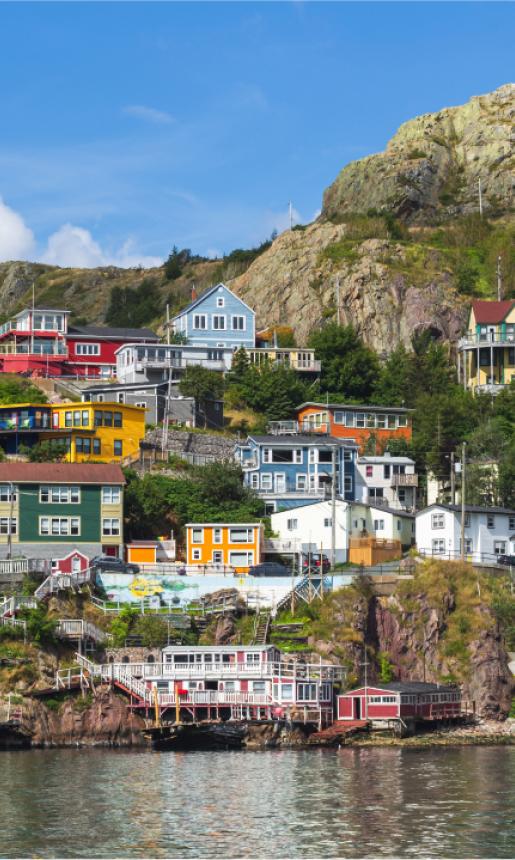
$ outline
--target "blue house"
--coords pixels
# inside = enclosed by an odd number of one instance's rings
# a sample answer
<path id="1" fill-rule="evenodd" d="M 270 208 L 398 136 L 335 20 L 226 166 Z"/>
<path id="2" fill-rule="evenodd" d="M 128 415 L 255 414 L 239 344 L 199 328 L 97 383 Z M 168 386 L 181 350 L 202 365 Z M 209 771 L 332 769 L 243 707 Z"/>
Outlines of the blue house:
<path id="1" fill-rule="evenodd" d="M 247 349 L 255 347 L 255 312 L 223 284 L 219 283 L 203 293 L 172 319 L 171 323 L 174 333 L 184 335 L 189 345 L 220 348 L 227 347 L 235 349 L 242 347 Z"/>
<path id="2" fill-rule="evenodd" d="M 244 482 L 264 500 L 267 514 L 331 498 L 334 463 L 336 470 L 336 497 L 354 502 L 356 493 L 355 468 L 359 447 L 353 440 L 291 433 L 291 435 L 250 435 L 245 442 L 237 445 L 235 451 L 244 473 Z"/>

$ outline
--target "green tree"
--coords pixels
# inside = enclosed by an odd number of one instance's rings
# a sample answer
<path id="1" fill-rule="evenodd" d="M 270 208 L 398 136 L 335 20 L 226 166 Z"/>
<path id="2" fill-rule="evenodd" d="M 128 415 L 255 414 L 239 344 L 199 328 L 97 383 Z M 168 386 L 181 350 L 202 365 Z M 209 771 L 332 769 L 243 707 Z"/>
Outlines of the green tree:
<path id="1" fill-rule="evenodd" d="M 34 608 L 22 610 L 21 615 L 26 620 L 28 637 L 33 641 L 41 645 L 51 645 L 56 644 L 57 640 L 56 632 L 58 623 L 56 619 L 50 617 L 46 606 L 40 604 Z"/>
<path id="2" fill-rule="evenodd" d="M 179 385 L 179 389 L 182 395 L 189 397 L 193 397 L 201 411 L 205 415 L 209 401 L 222 398 L 224 387 L 223 378 L 220 373 L 205 368 L 199 365 L 192 365 L 187 367 L 185 372 L 180 381 Z M 204 426 L 206 422 L 204 419 Z"/>
<path id="3" fill-rule="evenodd" d="M 19 377 L 13 374 L 1 374 L 0 383 L 0 404 L 25 403 L 47 403 L 47 397 L 43 391 L 28 380 Z"/>
<path id="4" fill-rule="evenodd" d="M 325 327 L 311 335 L 309 339 L 309 346 L 315 349 L 316 358 L 322 361 L 321 382 L 321 390 L 349 399 L 368 401 L 374 389 L 380 370 L 379 361 L 376 354 L 365 345 L 352 326 L 340 326 L 335 323 L 328 323 Z"/>
<path id="5" fill-rule="evenodd" d="M 181 276 L 186 266 L 192 259 L 191 251 L 188 249 L 179 250 L 175 245 L 173 248 L 164 265 L 165 276 L 167 280 L 176 280 Z"/>
<path id="6" fill-rule="evenodd" d="M 68 452 L 67 443 L 63 440 L 55 440 L 51 439 L 41 441 L 31 446 L 19 445 L 19 453 L 26 456 L 30 462 L 63 462 Z"/>
<path id="7" fill-rule="evenodd" d="M 145 325 L 161 314 L 163 303 L 156 280 L 152 278 L 146 278 L 136 287 L 113 287 L 110 294 L 110 299 L 106 315 L 106 323 L 111 326 L 126 327 L 137 327 Z"/>
<path id="8" fill-rule="evenodd" d="M 135 635 L 141 637 L 143 647 L 150 648 L 162 648 L 167 644 L 168 638 L 168 626 L 166 622 L 157 616 L 145 615 L 138 618 L 131 632 Z"/>

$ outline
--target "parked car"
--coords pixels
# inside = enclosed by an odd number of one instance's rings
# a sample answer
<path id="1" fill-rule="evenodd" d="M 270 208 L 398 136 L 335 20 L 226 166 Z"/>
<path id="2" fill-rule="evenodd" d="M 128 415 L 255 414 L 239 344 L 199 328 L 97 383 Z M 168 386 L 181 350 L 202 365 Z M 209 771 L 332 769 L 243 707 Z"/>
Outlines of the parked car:
<path id="1" fill-rule="evenodd" d="M 330 570 L 330 562 L 328 558 L 325 554 L 315 553 L 303 553 L 302 558 L 302 570 L 303 574 L 307 574 L 311 569 L 311 573 L 320 573 L 321 567 L 324 574 Z"/>
<path id="2" fill-rule="evenodd" d="M 282 564 L 275 562 L 265 562 L 253 566 L 249 570 L 249 575 L 256 576 L 291 576 L 292 574 L 291 569 Z"/>
<path id="3" fill-rule="evenodd" d="M 113 556 L 98 556 L 90 559 L 90 567 L 100 571 L 119 573 L 126 573 L 134 575 L 138 574 L 141 571 L 138 565 L 124 562 L 123 559 Z"/>
<path id="4" fill-rule="evenodd" d="M 497 564 L 509 567 L 510 566 L 515 566 L 515 555 L 498 555 L 496 560 Z"/>

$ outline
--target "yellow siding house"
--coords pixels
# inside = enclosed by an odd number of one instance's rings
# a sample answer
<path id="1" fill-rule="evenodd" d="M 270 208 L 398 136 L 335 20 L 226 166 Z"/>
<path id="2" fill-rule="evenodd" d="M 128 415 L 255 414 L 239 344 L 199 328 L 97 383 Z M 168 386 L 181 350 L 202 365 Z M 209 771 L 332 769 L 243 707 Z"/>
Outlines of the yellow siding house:
<path id="1" fill-rule="evenodd" d="M 186 529 L 187 564 L 195 566 L 215 566 L 220 565 L 233 567 L 237 573 L 247 574 L 252 566 L 261 562 L 263 548 L 264 532 L 262 523 L 206 523 L 199 524 L 187 524 Z"/>
<path id="2" fill-rule="evenodd" d="M 458 352 L 458 370 L 463 386 L 475 392 L 498 393 L 515 378 L 515 299 L 502 301 L 473 301 L 470 313 L 467 334 L 459 341 Z"/>
<path id="3" fill-rule="evenodd" d="M 41 438 L 62 438 L 68 441 L 69 447 L 67 461 L 80 463 L 91 461 L 110 463 L 115 462 L 128 462 L 138 457 L 140 445 L 145 433 L 145 408 L 117 403 L 81 403 L 52 404 L 52 427 L 45 433 L 41 433 Z"/>

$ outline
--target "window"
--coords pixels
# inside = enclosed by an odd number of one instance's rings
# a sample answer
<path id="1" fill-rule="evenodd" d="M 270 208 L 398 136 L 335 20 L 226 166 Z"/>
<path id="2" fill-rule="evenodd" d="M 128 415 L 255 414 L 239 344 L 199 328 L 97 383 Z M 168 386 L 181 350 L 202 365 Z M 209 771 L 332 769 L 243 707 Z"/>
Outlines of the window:
<path id="1" fill-rule="evenodd" d="M 77 410 L 73 412 L 73 426 L 76 427 L 80 427 L 81 425 L 81 411 Z"/>
<path id="2" fill-rule="evenodd" d="M 345 476 L 344 479 L 344 493 L 346 494 L 351 493 L 353 488 L 352 485 L 352 477 L 350 476 Z"/>
<path id="3" fill-rule="evenodd" d="M 252 689 L 253 693 L 257 693 L 264 694 L 266 691 L 266 682 L 263 680 L 259 680 L 257 681 L 253 681 L 252 684 Z"/>
<path id="4" fill-rule="evenodd" d="M 120 518 L 103 518 L 102 523 L 102 534 L 105 536 L 114 536 L 120 534 Z"/>
<path id="5" fill-rule="evenodd" d="M 203 541 L 203 529 L 201 528 L 193 528 L 191 532 L 192 538 L 192 543 L 202 543 Z"/>
<path id="6" fill-rule="evenodd" d="M 195 314 L 193 318 L 193 328 L 199 330 L 207 330 L 207 318 L 205 314 Z"/>
<path id="7" fill-rule="evenodd" d="M 464 524 L 466 528 L 469 528 L 471 524 L 471 519 L 470 512 L 466 512 L 465 515 L 465 520 Z"/>
<path id="8" fill-rule="evenodd" d="M 440 529 L 445 527 L 445 515 L 442 513 L 433 513 L 431 516 L 431 529 Z"/>
<path id="9" fill-rule="evenodd" d="M 375 414 L 371 413 L 368 413 L 366 417 L 366 424 L 367 428 L 375 428 Z"/>
<path id="10" fill-rule="evenodd" d="M 47 535 L 58 536 L 80 535 L 80 517 L 39 517 L 39 534 L 43 536 Z"/>
<path id="11" fill-rule="evenodd" d="M 216 302 L 216 306 L 219 308 L 223 308 L 225 304 L 225 301 L 224 297 L 220 296 L 222 297 L 217 297 Z"/>
<path id="12" fill-rule="evenodd" d="M 16 501 L 17 497 L 17 487 L 12 484 L 12 495 L 11 492 L 11 484 L 0 484 L 0 502 L 5 502 Z"/>
<path id="13" fill-rule="evenodd" d="M 230 543 L 248 543 L 253 541 L 254 533 L 254 528 L 231 528 L 229 531 L 229 539 Z"/>
<path id="14" fill-rule="evenodd" d="M 383 467 L 383 476 L 386 480 L 390 479 L 391 472 L 391 468 L 390 464 L 385 464 Z"/>
<path id="15" fill-rule="evenodd" d="M 212 315 L 213 330 L 226 330 L 226 315 Z"/>
<path id="16" fill-rule="evenodd" d="M 11 518 L 7 517 L 0 517 L 0 535 L 17 534 L 17 520 L 15 517 Z"/>
<path id="17" fill-rule="evenodd" d="M 401 521 L 399 518 L 396 522 L 397 527 L 397 531 L 401 531 Z"/>
<path id="18" fill-rule="evenodd" d="M 252 664 L 259 664 L 260 662 L 260 654 L 258 653 L 247 653 L 246 656 L 246 662 Z"/>
<path id="19" fill-rule="evenodd" d="M 495 519 L 494 515 L 487 515 L 487 528 L 490 529 L 494 529 L 495 527 Z"/>
<path id="20" fill-rule="evenodd" d="M 374 520 L 374 530 L 377 531 L 383 531 L 384 529 L 384 520 L 382 519 L 377 519 L 379 520 Z"/>
<path id="21" fill-rule="evenodd" d="M 116 486 L 102 486 L 102 504 L 116 504 L 120 503 L 121 497 L 121 488 Z"/>
<path id="22" fill-rule="evenodd" d="M 267 491 L 271 491 L 273 484 L 273 478 L 271 474 L 261 474 L 261 489 Z"/>
<path id="23" fill-rule="evenodd" d="M 84 427 L 88 427 L 89 425 L 89 412 L 88 410 L 84 410 L 83 412 L 82 410 L 82 426 Z"/>
<path id="24" fill-rule="evenodd" d="M 123 446 L 122 440 L 114 440 L 113 447 L 113 452 L 115 456 L 122 456 Z"/>
<path id="25" fill-rule="evenodd" d="M 113 415 L 113 426 L 117 428 L 121 428 L 122 426 L 122 413 L 120 412 L 114 412 Z"/>
<path id="26" fill-rule="evenodd" d="M 81 500 L 81 492 L 79 486 L 41 486 L 39 493 L 39 501 L 44 504 L 48 503 L 59 504 L 79 504 Z"/>
<path id="27" fill-rule="evenodd" d="M 506 554 L 506 542 L 504 541 L 498 540 L 500 541 L 494 541 L 494 554 L 497 555 L 502 555 Z"/>
<path id="28" fill-rule="evenodd" d="M 356 416 L 356 424 L 355 426 L 359 428 L 364 428 L 365 426 L 365 414 L 363 413 L 357 413 Z"/>
<path id="29" fill-rule="evenodd" d="M 207 354 L 207 359 L 210 361 L 219 361 L 219 362 L 223 361 L 223 351 L 220 349 L 208 349 Z"/>
<path id="30" fill-rule="evenodd" d="M 77 343 L 75 346 L 76 355 L 89 356 L 100 356 L 100 344 L 96 343 Z"/>
<path id="31" fill-rule="evenodd" d="M 262 457 L 262 462 L 265 463 L 270 463 L 272 460 L 272 449 L 268 448 L 264 448 L 263 450 Z"/>
<path id="32" fill-rule="evenodd" d="M 299 683 L 297 687 L 297 696 L 299 701 L 316 701 L 317 686 L 316 683 Z"/>
<path id="33" fill-rule="evenodd" d="M 384 429 L 386 426 L 386 415 L 384 414 L 377 414 L 377 428 L 380 429 Z"/>
<path id="34" fill-rule="evenodd" d="M 147 408 L 147 402 L 145 401 L 138 401 L 140 402 L 136 402 L 135 405 L 136 406 L 140 408 Z"/>
<path id="35" fill-rule="evenodd" d="M 259 489 L 259 474 L 256 472 L 254 472 L 250 474 L 250 487 L 255 490 Z"/>
<path id="36" fill-rule="evenodd" d="M 93 439 L 93 454 L 96 455 L 100 455 L 101 453 L 101 440 L 97 439 Z"/>
<path id="37" fill-rule="evenodd" d="M 515 517 L 509 517 L 509 530 L 515 530 Z"/>
<path id="38" fill-rule="evenodd" d="M 352 462 L 353 456 L 353 452 L 349 450 L 344 450 L 344 462 Z"/>
<path id="39" fill-rule="evenodd" d="M 245 316 L 233 315 L 231 321 L 231 326 L 232 330 L 239 331 L 244 331 L 246 327 L 245 324 Z"/>
<path id="40" fill-rule="evenodd" d="M 196 548 L 192 549 L 192 560 L 195 561 L 200 561 L 201 559 L 201 551 L 199 548 Z"/>
<path id="41" fill-rule="evenodd" d="M 332 527 L 332 518 L 324 518 L 323 525 L 324 523 L 324 528 L 328 528 Z"/>
<path id="42" fill-rule="evenodd" d="M 335 424 L 344 424 L 345 420 L 345 413 L 341 411 L 335 411 L 333 415 L 333 419 Z"/>
<path id="43" fill-rule="evenodd" d="M 118 393 L 117 398 L 117 402 L 123 404 L 125 401 L 125 397 L 124 393 Z"/>
<path id="44" fill-rule="evenodd" d="M 254 553 L 251 551 L 247 552 L 235 551 L 229 551 L 229 564 L 234 567 L 251 567 L 254 563 Z"/>
<path id="45" fill-rule="evenodd" d="M 389 414 L 387 418 L 388 428 L 389 429 L 395 429 L 396 427 L 396 416 L 391 414 Z"/>
<path id="46" fill-rule="evenodd" d="M 329 683 L 321 683 L 320 685 L 319 696 L 322 701 L 331 701 L 331 688 Z"/>
<path id="47" fill-rule="evenodd" d="M 103 414 L 103 423 L 105 427 L 112 427 L 113 425 L 113 413 L 110 411 L 105 411 Z"/>
<path id="48" fill-rule="evenodd" d="M 473 543 L 471 538 L 465 538 L 464 545 L 466 554 L 471 554 L 473 551 Z M 460 549 L 460 553 L 461 551 L 461 537 L 459 543 Z"/>
<path id="49" fill-rule="evenodd" d="M 72 427 L 72 413 L 71 411 L 67 411 L 66 413 L 65 411 L 65 427 Z"/>
<path id="50" fill-rule="evenodd" d="M 287 522 L 287 530 L 289 531 L 293 531 L 297 529 L 298 527 L 298 520 L 296 519 L 288 519 Z"/>
<path id="51" fill-rule="evenodd" d="M 293 684 L 289 683 L 282 683 L 281 686 L 281 697 L 283 701 L 293 701 Z"/>
<path id="52" fill-rule="evenodd" d="M 345 423 L 347 427 L 354 427 L 355 425 L 355 414 L 352 412 L 346 412 L 345 415 Z"/>
<path id="53" fill-rule="evenodd" d="M 302 456 L 302 449 L 298 448 L 300 449 L 294 449 L 293 452 L 293 462 L 297 464 L 302 464 L 303 461 Z"/>
<path id="54" fill-rule="evenodd" d="M 95 409 L 94 416 L 94 426 L 97 427 L 103 426 L 102 425 L 103 414 L 102 411 L 96 410 Z"/>
<path id="55" fill-rule="evenodd" d="M 432 539 L 432 554 L 445 554 L 445 539 Z"/>
<path id="56" fill-rule="evenodd" d="M 373 477 L 373 466 L 371 465 L 366 465 L 366 477 Z"/>
<path id="57" fill-rule="evenodd" d="M 213 542 L 218 544 L 223 542 L 222 541 L 222 529 L 218 527 L 213 529 Z"/>
<path id="58" fill-rule="evenodd" d="M 405 502 L 406 500 L 406 489 L 402 487 L 399 487 L 397 491 L 398 497 L 399 502 Z"/>
<path id="59" fill-rule="evenodd" d="M 223 564 L 223 554 L 222 550 L 214 550 L 212 553 L 212 560 L 213 564 Z"/>
<path id="60" fill-rule="evenodd" d="M 405 415 L 398 415 L 397 418 L 398 423 L 398 427 L 406 427 L 407 425 L 407 416 Z"/>

